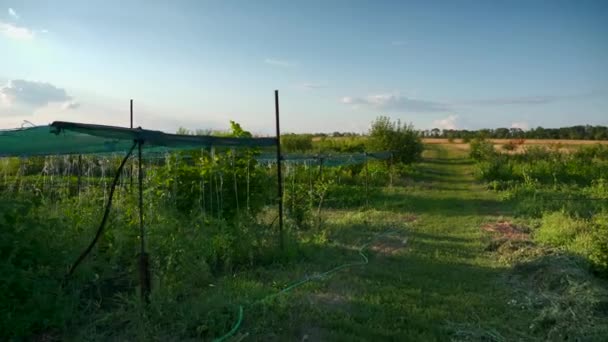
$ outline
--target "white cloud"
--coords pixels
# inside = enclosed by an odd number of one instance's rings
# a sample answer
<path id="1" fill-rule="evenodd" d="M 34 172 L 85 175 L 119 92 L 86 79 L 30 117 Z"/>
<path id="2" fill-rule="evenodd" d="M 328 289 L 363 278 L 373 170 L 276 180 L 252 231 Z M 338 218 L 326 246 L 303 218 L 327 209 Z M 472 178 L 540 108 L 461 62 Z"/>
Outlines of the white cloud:
<path id="1" fill-rule="evenodd" d="M 511 128 L 518 128 L 524 130 L 528 130 L 529 128 L 529 124 L 526 122 L 514 122 L 511 124 Z"/>
<path id="2" fill-rule="evenodd" d="M 57 87 L 49 83 L 21 80 L 10 80 L 8 84 L 0 89 L 0 99 L 5 107 L 12 108 L 17 111 L 32 111 L 36 109 L 44 107 L 51 103 L 61 103 L 64 109 L 75 109 L 80 105 L 74 101 L 72 97 L 68 95 L 65 89 Z"/>
<path id="3" fill-rule="evenodd" d="M 434 128 L 447 129 L 447 130 L 454 129 L 458 129 L 458 126 L 456 121 L 458 120 L 458 116 L 456 115 L 449 115 L 449 116 L 443 119 L 435 120 L 433 122 Z"/>
<path id="4" fill-rule="evenodd" d="M 278 59 L 270 58 L 266 58 L 264 61 L 266 64 L 283 67 L 290 67 L 295 66 L 295 63 L 290 61 Z"/>
<path id="5" fill-rule="evenodd" d="M 518 105 L 541 105 L 551 103 L 566 98 L 566 96 L 541 95 L 539 96 L 530 96 L 512 97 L 491 99 L 478 101 L 475 101 L 474 104 L 487 105 L 499 106 Z"/>
<path id="6" fill-rule="evenodd" d="M 381 94 L 371 95 L 364 97 L 354 97 L 348 96 L 341 99 L 341 103 L 345 104 L 357 106 L 361 105 L 381 110 L 401 112 L 439 112 L 448 110 L 448 106 L 442 103 L 433 101 L 421 100 L 409 98 L 398 93 L 388 93 L 386 94 Z"/>
<path id="7" fill-rule="evenodd" d="M 326 88 L 327 86 L 323 84 L 319 83 L 304 83 L 300 85 L 302 86 L 300 87 L 307 89 L 317 89 Z"/>
<path id="8" fill-rule="evenodd" d="M 8 38 L 18 40 L 29 40 L 33 39 L 35 35 L 33 31 L 25 27 L 21 27 L 14 24 L 0 21 L 0 33 Z"/>
<path id="9" fill-rule="evenodd" d="M 10 8 L 8 8 L 8 12 L 10 16 L 16 20 L 19 20 L 20 18 L 20 17 L 16 12 L 14 9 Z"/>
<path id="10" fill-rule="evenodd" d="M 67 101 L 63 103 L 62 108 L 65 110 L 76 109 L 80 107 L 80 103 L 73 101 Z"/>

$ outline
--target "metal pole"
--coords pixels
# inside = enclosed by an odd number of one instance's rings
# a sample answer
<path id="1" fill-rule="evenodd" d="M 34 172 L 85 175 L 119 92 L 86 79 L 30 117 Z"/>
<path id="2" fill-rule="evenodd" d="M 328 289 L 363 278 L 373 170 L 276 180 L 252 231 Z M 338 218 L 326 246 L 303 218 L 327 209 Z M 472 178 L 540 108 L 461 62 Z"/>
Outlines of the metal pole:
<path id="1" fill-rule="evenodd" d="M 394 186 L 393 185 L 393 154 L 391 151 L 391 155 L 389 161 L 389 165 L 390 187 Z"/>
<path id="2" fill-rule="evenodd" d="M 369 179 L 368 163 L 367 152 L 364 153 L 365 163 L 365 189 L 366 203 L 366 207 L 370 206 L 369 205 L 369 186 L 368 177 Z"/>
<path id="3" fill-rule="evenodd" d="M 144 302 L 149 302 L 149 298 L 151 289 L 150 273 L 149 268 L 149 258 L 145 251 L 145 239 L 143 205 L 143 178 L 142 155 L 142 148 L 143 142 L 141 139 L 138 144 L 138 171 L 139 193 L 139 211 L 140 245 L 140 256 L 139 260 L 140 272 L 140 285 L 141 297 Z"/>
<path id="4" fill-rule="evenodd" d="M 277 150 L 277 170 L 278 199 L 279 221 L 279 239 L 280 237 L 279 246 L 281 251 L 285 250 L 284 249 L 283 220 L 283 191 L 282 168 L 282 161 L 281 150 L 280 135 L 279 102 L 279 94 L 278 90 L 275 90 L 275 116 L 276 128 Z"/>
<path id="5" fill-rule="evenodd" d="M 322 181 L 323 177 L 323 157 L 320 156 L 319 159 L 319 176 L 318 176 Z"/>
<path id="6" fill-rule="evenodd" d="M 133 99 L 130 99 L 130 128 L 133 129 Z M 130 163 L 130 189 L 132 189 L 133 185 L 133 163 Z"/>

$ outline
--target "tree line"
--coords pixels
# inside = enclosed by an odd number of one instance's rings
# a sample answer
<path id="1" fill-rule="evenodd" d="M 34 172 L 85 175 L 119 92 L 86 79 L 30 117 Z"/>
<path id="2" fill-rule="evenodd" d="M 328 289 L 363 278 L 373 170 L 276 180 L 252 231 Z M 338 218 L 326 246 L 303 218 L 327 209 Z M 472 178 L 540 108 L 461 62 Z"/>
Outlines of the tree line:
<path id="1" fill-rule="evenodd" d="M 501 128 L 491 129 L 469 130 L 443 129 L 436 128 L 428 130 L 424 130 L 420 131 L 421 136 L 425 137 L 434 138 L 462 139 L 468 140 L 475 138 L 504 139 L 560 139 L 583 140 L 608 140 L 608 127 L 604 126 L 578 125 L 577 126 L 554 128 L 548 128 L 538 127 L 527 130 L 519 128 Z"/>

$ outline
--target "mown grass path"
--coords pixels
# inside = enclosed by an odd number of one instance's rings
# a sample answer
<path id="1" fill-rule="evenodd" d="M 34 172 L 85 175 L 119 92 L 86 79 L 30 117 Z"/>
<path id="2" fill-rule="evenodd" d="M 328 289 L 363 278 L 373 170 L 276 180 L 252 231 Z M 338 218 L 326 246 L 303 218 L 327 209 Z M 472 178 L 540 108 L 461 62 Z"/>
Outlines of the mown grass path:
<path id="1" fill-rule="evenodd" d="M 508 304 L 512 295 L 504 277 L 508 269 L 485 251 L 480 227 L 485 223 L 508 218 L 508 207 L 473 181 L 472 162 L 460 151 L 433 146 L 426 151 L 420 174 L 407 186 L 387 188 L 373 198 L 369 210 L 330 209 L 325 213 L 326 221 L 322 232 L 301 246 L 303 261 L 288 269 L 269 268 L 244 277 L 233 290 L 237 293 L 262 294 L 272 288 L 279 289 L 295 280 L 320 273 L 342 263 L 359 260 L 356 249 L 379 233 L 390 229 L 397 231 L 390 239 L 384 238 L 372 244 L 368 252 L 370 264 L 345 270 L 327 279 L 312 282 L 265 304 L 253 305 L 245 311 L 245 322 L 241 330 L 254 340 L 361 341 L 378 341 L 515 340 L 524 339 L 529 322 L 525 312 Z"/>

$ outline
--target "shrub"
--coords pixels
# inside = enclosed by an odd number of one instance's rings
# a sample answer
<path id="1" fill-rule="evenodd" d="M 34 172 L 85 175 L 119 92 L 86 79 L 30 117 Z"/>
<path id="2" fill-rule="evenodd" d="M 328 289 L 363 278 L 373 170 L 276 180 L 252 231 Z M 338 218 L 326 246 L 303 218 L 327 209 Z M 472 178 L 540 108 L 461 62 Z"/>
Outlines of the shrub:
<path id="1" fill-rule="evenodd" d="M 572 218 L 562 212 L 554 212 L 543 216 L 541 225 L 534 235 L 536 240 L 544 244 L 562 247 L 570 245 L 580 233 L 584 232 L 587 224 L 583 221 Z"/>
<path id="2" fill-rule="evenodd" d="M 518 146 L 514 141 L 510 141 L 501 146 L 503 149 L 507 151 L 514 151 L 517 147 Z"/>
<path id="3" fill-rule="evenodd" d="M 79 239 L 78 223 L 67 217 L 58 217 L 42 205 L 40 200 L 26 196 L 14 196 L 0 199 L 0 271 L 2 275 L 0 281 L 0 340 L 22 340 L 40 333 L 62 329 L 77 311 L 78 299 L 76 294 L 70 293 L 69 288 L 61 288 L 61 283 L 65 274 L 66 264 L 72 261 L 74 246 Z M 89 264 L 88 272 L 82 273 L 73 281 L 78 281 L 84 278 L 89 278 L 99 270 L 93 271 Z"/>
<path id="4" fill-rule="evenodd" d="M 393 122 L 390 118 L 383 116 L 379 116 L 372 124 L 369 134 L 368 148 L 372 151 L 392 151 L 396 161 L 408 164 L 420 160 L 423 149 L 423 145 L 419 135 L 412 125 L 403 124 L 399 121 Z"/>
<path id="5" fill-rule="evenodd" d="M 595 270 L 606 275 L 608 271 L 608 214 L 600 214 L 589 220 L 571 217 L 563 212 L 553 212 L 543 216 L 541 225 L 534 233 L 535 240 L 543 244 L 562 248 L 568 251 L 584 257 L 593 265 Z"/>
<path id="6" fill-rule="evenodd" d="M 492 143 L 484 139 L 480 138 L 477 138 L 470 142 L 470 157 L 477 161 L 481 161 L 490 159 L 496 155 L 496 152 Z"/>

